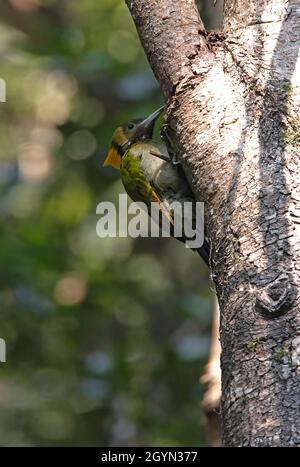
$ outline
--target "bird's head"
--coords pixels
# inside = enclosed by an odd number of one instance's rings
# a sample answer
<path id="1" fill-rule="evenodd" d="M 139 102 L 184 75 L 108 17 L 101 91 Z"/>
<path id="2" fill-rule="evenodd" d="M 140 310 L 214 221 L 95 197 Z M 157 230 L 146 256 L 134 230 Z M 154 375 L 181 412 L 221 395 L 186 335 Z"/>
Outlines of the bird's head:
<path id="1" fill-rule="evenodd" d="M 152 138 L 156 121 L 165 107 L 161 107 L 146 118 L 144 119 L 134 119 L 120 126 L 114 131 L 110 148 L 103 165 L 108 166 L 109 165 L 117 169 L 120 169 L 122 158 L 129 147 L 134 143 Z"/>

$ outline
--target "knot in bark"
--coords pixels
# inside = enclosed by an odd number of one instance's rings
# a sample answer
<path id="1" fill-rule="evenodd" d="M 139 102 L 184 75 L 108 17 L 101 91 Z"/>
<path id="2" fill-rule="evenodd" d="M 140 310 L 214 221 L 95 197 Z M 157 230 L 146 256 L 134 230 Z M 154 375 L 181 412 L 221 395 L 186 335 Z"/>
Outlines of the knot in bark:
<path id="1" fill-rule="evenodd" d="M 291 278 L 288 274 L 282 273 L 274 280 L 266 285 L 265 287 L 256 298 L 255 307 L 257 311 L 267 319 L 273 319 L 283 315 L 293 306 L 296 298 L 296 290 L 294 286 L 291 282 Z"/>

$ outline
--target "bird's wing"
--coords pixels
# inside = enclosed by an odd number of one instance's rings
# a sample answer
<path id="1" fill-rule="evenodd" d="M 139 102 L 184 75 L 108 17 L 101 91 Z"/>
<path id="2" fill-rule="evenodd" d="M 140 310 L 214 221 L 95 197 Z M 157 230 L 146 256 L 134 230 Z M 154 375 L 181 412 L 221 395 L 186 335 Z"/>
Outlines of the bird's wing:
<path id="1" fill-rule="evenodd" d="M 149 154 L 152 156 L 157 157 L 162 160 L 171 164 L 172 160 L 167 152 L 167 154 L 163 154 L 162 151 L 158 150 L 158 148 L 152 148 L 149 150 Z"/>
<path id="2" fill-rule="evenodd" d="M 169 153 L 166 150 L 166 146 L 161 143 L 160 144 L 152 145 L 149 153 L 150 155 L 163 160 L 168 163 L 161 162 L 160 169 L 150 182 L 153 193 L 155 193 L 160 204 L 162 212 L 167 216 L 171 224 L 171 234 L 174 229 L 174 217 L 176 214 L 170 207 L 173 201 L 186 202 L 191 202 L 195 201 L 194 197 L 190 188 L 184 172 L 181 166 L 171 164 L 171 157 L 168 161 L 165 155 Z M 195 248 L 195 249 L 209 266 L 210 249 L 209 244 L 206 238 L 204 238 L 204 244 L 199 248 Z M 197 235 L 201 237 L 203 234 L 203 225 L 198 228 L 194 209 L 187 215 L 193 218 L 187 217 L 186 222 L 192 221 L 193 229 L 197 229 Z M 176 237 L 185 244 L 187 239 L 184 235 L 183 237 Z M 185 222 L 186 214 L 184 210 L 182 221 Z M 163 190 L 161 190 L 163 184 Z"/>
<path id="3" fill-rule="evenodd" d="M 132 146 L 123 157 L 121 170 L 123 183 L 126 190 L 130 197 L 135 201 L 142 201 L 146 203 L 149 214 L 162 230 L 169 227 L 170 234 L 174 236 L 175 227 L 174 218 L 176 214 L 170 206 L 173 201 L 177 201 L 181 202 L 188 201 L 192 202 L 194 199 L 186 179 L 181 175 L 179 166 L 175 166 L 164 160 L 167 155 L 166 146 L 162 143 L 147 142 Z M 205 241 L 204 245 L 197 250 L 207 264 L 209 260 L 209 247 Z M 151 201 L 157 206 L 160 215 L 155 218 L 151 215 Z M 177 239 L 185 243 L 187 238 L 177 236 Z"/>
<path id="4" fill-rule="evenodd" d="M 163 202 L 163 198 L 158 188 L 150 175 L 144 169 L 141 165 L 141 161 L 140 157 L 137 157 L 141 148 L 144 149 L 141 144 L 139 148 L 135 147 L 129 149 L 123 158 L 121 169 L 122 179 L 124 186 L 128 194 L 132 199 L 133 201 L 140 202 L 144 202 L 147 206 L 149 215 L 151 215 L 151 202 L 155 203 L 162 215 L 169 223 L 173 224 L 173 219 Z M 163 161 L 153 156 L 151 157 L 156 161 L 163 162 Z M 160 223 L 162 222 L 160 218 Z"/>
<path id="5" fill-rule="evenodd" d="M 174 220 L 172 211 L 169 211 L 165 204 L 163 199 L 158 192 L 157 190 L 156 192 L 156 187 L 151 183 L 150 182 L 151 190 L 151 201 L 158 204 L 157 205 L 162 215 L 162 219 L 159 219 L 159 222 L 160 226 L 165 224 L 164 223 L 164 218 L 167 222 L 167 226 L 170 223 L 172 228 L 174 225 Z"/>

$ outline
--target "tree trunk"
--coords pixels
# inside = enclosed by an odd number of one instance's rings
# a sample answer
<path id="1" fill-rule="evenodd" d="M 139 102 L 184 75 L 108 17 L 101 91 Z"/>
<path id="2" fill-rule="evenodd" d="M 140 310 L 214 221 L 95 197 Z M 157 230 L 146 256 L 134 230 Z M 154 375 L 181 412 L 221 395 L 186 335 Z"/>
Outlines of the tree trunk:
<path id="1" fill-rule="evenodd" d="M 298 56 L 300 37 L 300 0 L 233 0 L 224 2 L 224 29 L 219 32 L 206 33 L 193 0 L 127 0 L 145 50 L 168 103 L 167 121 L 175 130 L 180 159 L 191 180 L 196 199 L 206 202 L 206 228 L 212 247 L 212 275 L 220 304 L 222 356 L 222 396 L 223 444 L 229 446 L 300 446 L 300 326 L 299 303 L 300 267 L 298 263 L 300 251 L 300 117 L 298 112 L 300 101 L 300 63 Z"/>

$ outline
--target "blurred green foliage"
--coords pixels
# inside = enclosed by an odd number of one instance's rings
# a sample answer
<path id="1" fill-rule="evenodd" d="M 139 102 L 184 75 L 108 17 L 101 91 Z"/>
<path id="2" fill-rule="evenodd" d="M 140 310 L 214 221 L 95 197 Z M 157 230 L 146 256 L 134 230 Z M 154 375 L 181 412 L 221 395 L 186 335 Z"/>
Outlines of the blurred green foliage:
<path id="1" fill-rule="evenodd" d="M 0 34 L 1 74 L 7 85 L 7 103 L 0 103 L 0 208 L 2 216 L 0 262 L 0 336 L 7 342 L 7 363 L 0 363 L 0 442 L 2 446 L 149 445 L 198 445 L 202 443 L 200 413 L 201 389 L 198 379 L 209 348 L 211 296 L 207 271 L 196 255 L 174 240 L 152 239 L 99 239 L 96 235 L 96 205 L 103 200 L 116 200 L 119 193 L 124 191 L 116 172 L 102 166 L 113 128 L 128 118 L 147 115 L 162 103 L 162 97 L 142 50 L 132 21 L 123 0 L 87 0 L 83 2 L 50 0 L 9 0 L 0 3 Z"/>

